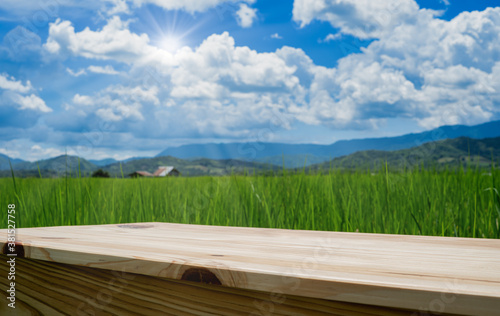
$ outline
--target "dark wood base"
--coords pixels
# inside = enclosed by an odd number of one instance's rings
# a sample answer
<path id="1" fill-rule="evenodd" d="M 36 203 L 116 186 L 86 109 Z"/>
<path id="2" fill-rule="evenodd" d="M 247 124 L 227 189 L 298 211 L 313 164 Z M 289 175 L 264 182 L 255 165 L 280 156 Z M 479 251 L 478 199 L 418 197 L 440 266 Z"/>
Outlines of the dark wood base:
<path id="1" fill-rule="evenodd" d="M 144 315 L 249 315 L 253 316 L 292 315 L 420 315 L 419 312 L 309 298 L 239 289 L 204 283 L 204 278 L 200 276 L 200 282 L 175 280 L 128 273 L 21 258 L 16 258 L 16 299 L 15 310 L 6 305 L 10 302 L 6 299 L 0 306 L 0 315 Z M 0 267 L 3 277 L 0 278 L 1 290 L 5 295 L 10 283 L 6 276 L 9 270 L 7 263 L 8 257 L 2 254 Z"/>

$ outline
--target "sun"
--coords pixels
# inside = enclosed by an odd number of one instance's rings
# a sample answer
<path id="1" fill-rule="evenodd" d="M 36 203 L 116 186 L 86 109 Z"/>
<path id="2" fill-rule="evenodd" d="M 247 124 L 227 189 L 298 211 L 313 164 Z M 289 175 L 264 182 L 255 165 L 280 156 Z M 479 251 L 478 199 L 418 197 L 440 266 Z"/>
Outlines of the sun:
<path id="1" fill-rule="evenodd" d="M 168 34 L 161 36 L 158 41 L 158 47 L 162 49 L 171 53 L 174 53 L 184 46 L 184 44 L 182 40 L 182 37 L 174 34 Z"/>
<path id="2" fill-rule="evenodd" d="M 207 20 L 195 20 L 191 14 L 187 13 L 183 13 L 177 10 L 170 12 L 161 13 L 157 11 L 145 10 L 143 19 L 140 20 L 145 22 L 144 28 L 151 40 L 151 44 L 152 44 L 160 49 L 173 54 L 185 47 L 191 47 L 192 43 L 191 35 L 205 24 Z"/>
<path id="3" fill-rule="evenodd" d="M 165 51 L 173 54 L 185 47 L 190 47 L 191 41 L 190 37 L 194 32 L 205 24 L 205 20 L 197 21 L 199 22 L 194 21 L 192 16 L 188 14 L 182 14 L 177 11 L 163 15 L 148 10 L 145 14 L 147 14 L 143 20 L 147 21 L 146 28 L 150 28 L 150 32 L 145 32 L 150 36 L 152 44 Z"/>

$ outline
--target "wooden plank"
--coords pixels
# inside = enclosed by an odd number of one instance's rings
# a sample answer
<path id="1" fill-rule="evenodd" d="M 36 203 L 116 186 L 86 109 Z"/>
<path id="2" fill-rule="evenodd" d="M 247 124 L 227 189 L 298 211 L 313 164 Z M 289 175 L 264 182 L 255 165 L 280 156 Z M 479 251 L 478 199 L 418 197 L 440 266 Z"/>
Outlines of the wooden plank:
<path id="1" fill-rule="evenodd" d="M 410 315 L 411 311 L 324 300 L 287 295 L 231 288 L 215 285 L 176 280 L 77 266 L 23 258 L 16 261 L 17 307 L 14 312 L 4 304 L 0 304 L 0 315 L 213 315 L 248 315 L 253 316 L 262 315 L 309 315 L 313 316 L 330 315 L 364 315 L 395 316 Z M 0 270 L 4 273 L 8 272 L 7 256 L 1 255 Z M 6 290 L 8 285 L 6 279 L 0 279 L 2 291 Z"/>
<path id="2" fill-rule="evenodd" d="M 22 241 L 26 258 L 118 271 L 177 280 L 186 279 L 207 281 L 233 288 L 267 292 L 278 291 L 283 294 L 333 301 L 468 315 L 496 315 L 500 309 L 500 240 L 366 234 L 207 226 L 157 223 L 17 229 L 17 239 Z M 0 238 L 6 239 L 6 230 L 0 230 Z"/>

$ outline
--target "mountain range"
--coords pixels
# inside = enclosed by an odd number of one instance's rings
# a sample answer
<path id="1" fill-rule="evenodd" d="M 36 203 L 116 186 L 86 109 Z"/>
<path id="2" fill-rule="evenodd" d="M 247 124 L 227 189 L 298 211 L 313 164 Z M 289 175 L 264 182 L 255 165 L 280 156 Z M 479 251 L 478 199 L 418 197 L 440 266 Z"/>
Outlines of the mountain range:
<path id="1" fill-rule="evenodd" d="M 7 156 L 0 154 L 0 176 L 10 176 L 9 158 L 16 173 L 22 176 L 39 176 L 39 171 L 46 176 L 55 176 L 69 172 L 74 175 L 78 174 L 87 175 L 100 168 L 116 176 L 126 175 L 139 170 L 153 172 L 158 166 L 167 165 L 175 166 L 184 175 L 223 175 L 233 172 L 240 173 L 246 170 L 269 171 L 278 168 L 300 168 L 308 166 L 312 169 L 324 169 L 331 166 L 340 168 L 365 167 L 373 168 L 383 160 L 394 166 L 403 164 L 412 165 L 423 162 L 428 165 L 433 163 L 455 165 L 469 159 L 484 165 L 500 157 L 498 150 L 500 146 L 500 120 L 474 126 L 444 126 L 430 131 L 394 137 L 362 139 L 339 141 L 330 145 L 263 143 L 251 142 L 245 143 L 199 144 L 168 148 L 152 158 L 131 158 L 120 162 L 112 158 L 100 160 L 88 160 L 73 156 L 61 156 L 36 162 L 30 162 L 19 159 L 11 159 Z"/>
<path id="2" fill-rule="evenodd" d="M 221 160 L 205 159 L 185 160 L 172 157 L 156 157 L 152 158 L 136 159 L 125 162 L 118 162 L 105 166 L 98 166 L 83 158 L 63 155 L 53 158 L 36 162 L 28 162 L 24 161 L 13 165 L 14 173 L 16 177 L 52 177 L 63 176 L 67 174 L 73 177 L 84 176 L 90 176 L 92 172 L 101 169 L 108 172 L 113 177 L 126 177 L 136 171 L 146 171 L 153 173 L 159 166 L 173 166 L 185 176 L 217 176 L 233 174 L 242 174 L 246 172 L 264 172 L 278 170 L 279 166 L 255 162 L 251 162 L 238 160 Z M 10 170 L 0 170 L 0 177 L 11 177 Z"/>
<path id="3" fill-rule="evenodd" d="M 329 145 L 299 144 L 267 143 L 250 142 L 242 143 L 199 144 L 168 148 L 157 155 L 157 157 L 166 156 L 172 156 L 184 159 L 188 159 L 196 157 L 202 157 L 210 159 L 235 159 L 262 162 L 281 165 L 285 162 L 285 168 L 295 168 L 318 163 L 354 153 L 359 151 L 374 150 L 391 151 L 416 147 L 428 142 L 461 137 L 466 137 L 477 139 L 500 137 L 500 121 L 494 121 L 479 125 L 471 126 L 460 125 L 444 126 L 425 132 L 408 134 L 401 136 L 394 137 L 341 140 Z"/>
<path id="4" fill-rule="evenodd" d="M 6 170 L 10 169 L 10 165 L 9 162 L 10 159 L 10 163 L 14 165 L 18 163 L 24 162 L 23 160 L 14 158 L 11 158 L 6 155 L 2 154 L 0 154 L 0 170 Z"/>
<path id="5" fill-rule="evenodd" d="M 427 167 L 437 167 L 437 168 L 449 166 L 469 165 L 483 167 L 490 167 L 493 161 L 498 166 L 500 162 L 500 137 L 483 139 L 474 139 L 466 137 L 458 137 L 460 138 L 441 140 L 427 143 L 408 149 L 393 151 L 382 151 L 374 150 L 362 151 L 346 156 L 336 158 L 330 161 L 310 166 L 308 170 L 328 170 L 332 168 L 348 169 L 375 170 L 385 167 L 386 163 L 393 170 L 400 170 L 404 169 L 411 170 L 422 166 Z"/>

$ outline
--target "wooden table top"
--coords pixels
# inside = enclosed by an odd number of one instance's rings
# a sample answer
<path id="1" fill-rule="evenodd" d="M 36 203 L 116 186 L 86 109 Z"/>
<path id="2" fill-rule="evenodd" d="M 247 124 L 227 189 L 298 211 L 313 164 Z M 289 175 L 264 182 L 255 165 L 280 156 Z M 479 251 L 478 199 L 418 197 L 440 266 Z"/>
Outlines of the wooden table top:
<path id="1" fill-rule="evenodd" d="M 24 256 L 28 258 L 167 278 L 206 282 L 231 287 L 348 302 L 449 313 L 493 315 L 500 310 L 500 240 L 328 232 L 210 226 L 158 223 L 139 223 L 110 225 L 25 228 L 16 229 L 16 240 L 23 244 Z M 7 241 L 7 230 L 0 230 L 0 238 Z"/>

